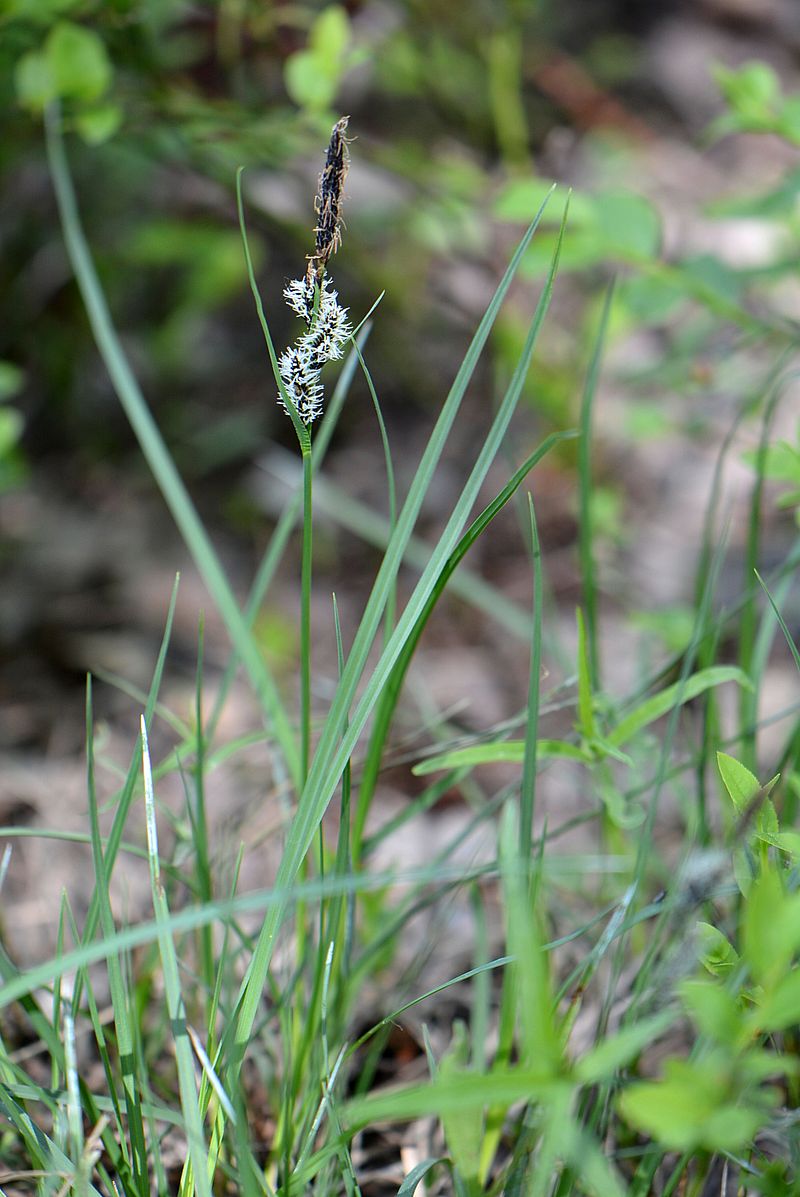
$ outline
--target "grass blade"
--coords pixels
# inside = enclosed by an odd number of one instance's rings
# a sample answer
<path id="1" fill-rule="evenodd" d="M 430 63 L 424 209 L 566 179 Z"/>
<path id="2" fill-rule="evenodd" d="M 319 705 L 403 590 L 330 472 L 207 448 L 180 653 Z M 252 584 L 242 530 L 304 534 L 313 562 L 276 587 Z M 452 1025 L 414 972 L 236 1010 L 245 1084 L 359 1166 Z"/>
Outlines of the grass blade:
<path id="1" fill-rule="evenodd" d="M 158 430 L 114 328 L 81 224 L 64 145 L 59 111 L 52 106 L 46 113 L 46 138 L 49 164 L 58 203 L 65 243 L 99 351 L 124 410 L 156 481 L 218 610 L 267 716 L 291 776 L 296 780 L 299 776 L 299 758 L 293 734 L 274 682 L 246 624 L 219 560 Z"/>
<path id="2" fill-rule="evenodd" d="M 199 1107 L 191 1041 L 187 1027 L 185 1006 L 180 985 L 178 960 L 172 935 L 168 928 L 169 911 L 160 873 L 154 789 L 145 718 L 141 717 L 142 753 L 148 851 L 152 895 L 167 1007 L 175 1048 L 182 1110 L 189 1149 L 189 1158 L 185 1166 L 182 1191 L 192 1193 L 194 1187 L 199 1197 L 213 1197 L 208 1175 L 208 1159 Z M 187 1182 L 188 1169 L 191 1169 L 192 1184 Z"/>

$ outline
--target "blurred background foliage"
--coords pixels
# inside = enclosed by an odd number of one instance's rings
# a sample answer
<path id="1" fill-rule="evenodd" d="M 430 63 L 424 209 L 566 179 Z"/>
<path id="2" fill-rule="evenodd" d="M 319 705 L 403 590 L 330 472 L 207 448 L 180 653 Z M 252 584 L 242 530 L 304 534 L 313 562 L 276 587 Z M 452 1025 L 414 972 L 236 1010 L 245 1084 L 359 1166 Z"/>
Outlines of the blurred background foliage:
<path id="1" fill-rule="evenodd" d="M 63 106 L 80 204 L 116 320 L 176 460 L 191 483 L 220 481 L 229 500 L 238 471 L 269 438 L 292 441 L 272 397 L 273 388 L 246 288 L 233 196 L 235 169 L 244 164 L 254 252 L 276 342 L 290 338 L 290 318 L 279 297 L 285 279 L 298 275 L 310 244 L 316 178 L 332 120 L 349 112 L 354 143 L 344 250 L 335 263 L 336 285 L 357 320 L 386 289 L 369 357 L 389 420 L 403 428 L 436 405 L 512 244 L 555 180 L 573 185 L 561 307 L 529 387 L 529 401 L 543 427 L 574 424 L 597 305 L 611 273 L 620 275 L 612 337 L 647 332 L 657 350 L 640 356 L 618 384 L 631 397 L 619 429 L 634 440 L 703 421 L 693 397 L 723 388 L 746 395 L 756 375 L 740 367 L 739 348 L 758 339 L 774 359 L 794 341 L 800 169 L 795 165 L 733 196 L 703 197 L 705 222 L 752 222 L 767 250 L 753 265 L 676 237 L 670 194 L 658 195 L 658 171 L 637 187 L 637 164 L 657 140 L 688 139 L 710 148 L 737 131 L 800 146 L 800 94 L 767 62 L 705 63 L 717 108 L 695 110 L 664 90 L 642 48 L 655 26 L 685 12 L 685 5 L 624 0 L 354 0 L 342 5 L 229 0 L 3 0 L 0 50 L 3 318 L 0 327 L 0 487 L 14 488 L 36 462 L 79 490 L 88 478 L 140 469 L 133 441 L 97 358 L 65 256 L 44 157 L 40 116 L 51 101 Z M 504 313 L 494 338 L 495 386 L 511 370 L 524 334 L 529 298 Z M 563 203 L 557 199 L 524 267 L 528 280 L 540 278 L 551 254 Z M 729 5 L 740 48 L 762 18 L 761 5 Z M 788 444 L 774 458 L 774 471 L 797 483 L 796 450 Z M 604 517 L 614 532 L 614 499 L 609 491 Z"/>

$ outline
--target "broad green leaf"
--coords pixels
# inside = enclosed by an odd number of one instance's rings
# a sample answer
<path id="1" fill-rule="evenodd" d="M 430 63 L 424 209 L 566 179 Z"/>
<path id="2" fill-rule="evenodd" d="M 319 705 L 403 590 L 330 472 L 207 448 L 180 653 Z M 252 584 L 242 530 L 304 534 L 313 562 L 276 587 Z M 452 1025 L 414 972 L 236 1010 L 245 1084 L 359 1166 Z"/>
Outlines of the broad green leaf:
<path id="1" fill-rule="evenodd" d="M 761 804 L 756 820 L 756 827 L 759 838 L 770 840 L 778 834 L 780 830 L 777 813 L 773 803 L 766 798 Z M 776 779 L 773 779 L 773 786 Z"/>
<path id="2" fill-rule="evenodd" d="M 112 67 L 104 45 L 99 36 L 88 28 L 66 21 L 60 21 L 54 26 L 45 43 L 45 52 L 53 77 L 58 95 L 89 102 L 99 99 L 107 90 L 112 78 Z"/>
<path id="3" fill-rule="evenodd" d="M 350 24 L 346 11 L 340 5 L 332 5 L 323 10 L 312 26 L 309 40 L 310 48 L 320 61 L 336 68 L 343 57 L 351 37 Z"/>
<path id="4" fill-rule="evenodd" d="M 717 767 L 735 811 L 739 815 L 744 815 L 752 802 L 760 795 L 762 799 L 756 821 L 756 836 L 769 844 L 784 845 L 776 844 L 776 838 L 780 832 L 775 808 L 766 796 L 774 787 L 780 774 L 776 774 L 769 782 L 762 786 L 756 776 L 738 760 L 719 751 L 716 755 Z M 789 833 L 788 844 L 793 843 Z M 785 851 L 793 851 L 787 846 Z"/>
<path id="5" fill-rule="evenodd" d="M 680 983 L 679 993 L 693 1021 L 701 1033 L 721 1044 L 734 1045 L 741 1033 L 742 1023 L 742 1016 L 735 997 L 720 983 L 708 980 L 690 979 Z"/>
<path id="6" fill-rule="evenodd" d="M 284 76 L 287 90 L 291 98 L 301 107 L 315 109 L 329 108 L 333 102 L 346 64 L 344 57 L 350 38 L 350 24 L 345 9 L 335 5 L 324 10 L 313 24 L 310 34 L 308 48 L 299 51 L 290 56 L 284 67 Z"/>
<path id="7" fill-rule="evenodd" d="M 657 211 L 647 199 L 631 192 L 609 192 L 598 194 L 594 199 L 594 220 L 598 242 L 603 244 L 606 255 L 652 258 L 658 255 L 661 237 L 661 222 Z"/>
<path id="8" fill-rule="evenodd" d="M 618 748 L 644 727 L 669 713 L 678 703 L 685 704 L 706 691 L 729 681 L 735 681 L 745 688 L 752 689 L 752 684 L 743 671 L 733 666 L 715 666 L 698 672 L 682 682 L 676 683 L 646 700 L 626 716 L 607 736 L 608 742 Z"/>
<path id="9" fill-rule="evenodd" d="M 90 145 L 97 145 L 109 140 L 121 125 L 123 114 L 119 105 L 112 103 L 107 103 L 86 109 L 76 114 L 75 119 L 75 125 L 82 138 Z"/>
<path id="10" fill-rule="evenodd" d="M 747 1106 L 728 1104 L 722 1106 L 708 1117 L 699 1143 L 708 1151 L 729 1152 L 745 1149 L 751 1144 L 758 1130 L 764 1125 L 768 1118 L 768 1111 L 758 1106 Z"/>
<path id="11" fill-rule="evenodd" d="M 696 292 L 703 292 L 726 301 L 739 299 L 744 283 L 743 276 L 718 258 L 708 254 L 698 254 L 681 260 L 677 267 L 677 277 L 685 276 L 687 289 L 691 288 Z"/>
<path id="12" fill-rule="evenodd" d="M 748 1107 L 731 1093 L 729 1071 L 724 1062 L 707 1057 L 697 1063 L 671 1059 L 666 1062 L 664 1080 L 638 1083 L 625 1090 L 618 1100 L 618 1107 L 624 1119 L 637 1129 L 646 1133 L 670 1150 L 689 1151 L 698 1148 L 714 1151 L 736 1151 L 750 1144 L 753 1136 L 766 1119 L 766 1111 L 760 1108 Z"/>
<path id="13" fill-rule="evenodd" d="M 718 751 L 717 756 L 718 769 L 724 785 L 737 813 L 742 813 L 760 789 L 760 783 L 755 775 L 733 757 Z"/>
<path id="14" fill-rule="evenodd" d="M 499 219 L 527 225 L 531 216 L 542 204 L 552 188 L 552 182 L 543 179 L 526 178 L 512 180 L 506 184 L 496 198 L 494 204 L 494 215 Z M 591 219 L 593 210 L 591 198 L 580 192 L 572 191 L 570 206 L 570 230 L 580 228 Z"/>
<path id="15" fill-rule="evenodd" d="M 688 297 L 686 289 L 673 278 L 662 278 L 657 275 L 645 274 L 634 274 L 620 283 L 618 294 L 620 300 L 637 319 L 647 323 L 659 323 L 667 320 Z"/>
<path id="16" fill-rule="evenodd" d="M 32 112 L 41 113 L 44 109 L 58 94 L 56 81 L 49 60 L 45 54 L 38 52 L 29 52 L 22 56 L 16 64 L 14 77 L 16 94 L 20 105 Z"/>
<path id="17" fill-rule="evenodd" d="M 800 894 L 787 894 L 777 867 L 766 867 L 751 885 L 744 908 L 742 928 L 742 953 L 756 981 L 766 985 L 783 975 L 800 943 Z"/>
<path id="18" fill-rule="evenodd" d="M 713 70 L 714 78 L 727 102 L 741 118 L 747 121 L 757 121 L 769 116 L 772 107 L 780 96 L 780 86 L 778 78 L 774 70 L 764 62 L 757 61 L 748 63 L 735 71 L 717 65 Z"/>
<path id="19" fill-rule="evenodd" d="M 790 1056 L 779 1054 L 774 1043 L 770 1046 L 763 1048 L 751 1048 L 745 1053 L 740 1056 L 737 1062 L 737 1072 L 743 1077 L 758 1084 L 780 1075 L 796 1076 L 800 1074 L 800 1060 L 794 1055 Z"/>
<path id="20" fill-rule="evenodd" d="M 751 1012 L 750 1023 L 759 1030 L 767 1032 L 778 1031 L 800 1023 L 800 968 L 795 968 L 783 976 L 772 989 L 766 992 L 762 1002 Z"/>
<path id="21" fill-rule="evenodd" d="M 591 194 L 578 192 L 573 194 L 569 239 L 565 247 L 565 263 L 569 269 L 617 257 L 635 260 L 658 256 L 661 236 L 661 222 L 657 211 L 647 199 L 633 192 L 608 191 Z M 539 204 L 547 186 L 539 180 L 512 180 L 497 196 L 494 207 L 495 215 L 502 220 L 527 222 L 529 215 Z M 546 267 L 548 251 L 544 238 L 541 247 L 533 249 L 526 265 L 536 270 Z"/>
<path id="22" fill-rule="evenodd" d="M 335 97 L 339 82 L 338 73 L 331 73 L 321 69 L 320 60 L 312 51 L 302 50 L 291 55 L 286 62 L 284 68 L 284 78 L 288 95 L 300 108 L 325 109 L 331 106 Z"/>
<path id="23" fill-rule="evenodd" d="M 698 941 L 698 953 L 703 966 L 714 976 L 726 977 L 739 963 L 739 955 L 725 935 L 716 927 L 705 922 L 698 922 L 696 926 Z"/>

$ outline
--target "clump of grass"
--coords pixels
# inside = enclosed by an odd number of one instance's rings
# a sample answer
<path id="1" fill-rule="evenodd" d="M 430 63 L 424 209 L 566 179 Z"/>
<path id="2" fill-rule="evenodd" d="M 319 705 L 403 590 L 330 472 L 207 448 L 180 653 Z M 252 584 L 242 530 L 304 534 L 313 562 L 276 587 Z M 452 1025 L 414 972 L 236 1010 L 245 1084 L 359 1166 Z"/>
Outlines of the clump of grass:
<path id="1" fill-rule="evenodd" d="M 574 731 L 559 740 L 540 735 L 545 553 L 539 543 L 533 498 L 528 497 L 532 606 L 526 622 L 531 681 L 519 739 L 488 734 L 479 745 L 438 745 L 417 771 L 437 777 L 406 811 L 366 836 L 404 682 L 424 629 L 464 558 L 559 438 L 545 439 L 476 517 L 472 509 L 514 415 L 553 290 L 566 220 L 515 371 L 404 608 L 394 615 L 395 584 L 422 506 L 482 350 L 541 217 L 538 212 L 512 258 L 442 405 L 405 500 L 387 525 L 381 565 L 348 650 L 333 612 L 340 677 L 312 745 L 310 629 L 312 479 L 362 354 L 325 271 L 339 240 L 346 118 L 335 125 L 321 182 L 315 244 L 305 277 L 288 284 L 285 297 L 307 325 L 289 359 L 276 356 L 247 248 L 240 175 L 238 197 L 248 269 L 278 392 L 298 434 L 304 469 L 302 496 L 278 528 L 242 612 L 149 413 L 111 322 L 78 217 L 57 114 L 49 114 L 48 147 L 68 250 L 104 361 L 151 468 L 231 636 L 231 665 L 245 668 L 263 713 L 278 775 L 293 793 L 277 874 L 255 893 L 222 884 L 214 869 L 204 801 L 220 706 L 206 718 L 199 665 L 194 723 L 164 761 L 153 761 L 149 742 L 169 646 L 174 597 L 134 751 L 103 837 L 95 785 L 91 686 L 87 695 L 88 833 L 96 884 L 89 910 L 80 923 L 64 899 L 55 956 L 23 972 L 1 951 L 0 1012 L 14 1008 L 47 1063 L 47 1079 L 34 1072 L 5 1029 L 0 1044 L 0 1157 L 9 1191 L 145 1196 L 155 1192 L 265 1194 L 447 1193 L 620 1194 L 795 1191 L 797 1079 L 793 1051 L 800 1009 L 797 867 L 800 839 L 787 820 L 800 791 L 796 726 L 780 754 L 781 779 L 753 772 L 735 753 L 754 750 L 755 727 L 740 725 L 725 744 L 681 724 L 689 702 L 713 729 L 715 693 L 725 683 L 757 695 L 778 626 L 800 664 L 777 602 L 798 566 L 800 544 L 764 588 L 748 577 L 736 607 L 720 611 L 713 600 L 720 553 L 702 554 L 692 635 L 686 648 L 632 694 L 617 696 L 604 689 L 592 528 L 590 430 L 609 296 L 582 400 L 579 472 L 584 614 L 579 612 Z M 468 893 L 476 931 L 469 967 L 428 989 L 412 963 L 399 990 L 366 1022 L 365 990 L 389 968 L 413 919 Z M 295 520 L 303 516 L 299 721 L 260 654 L 251 626 Z M 470 796 L 470 830 L 495 846 L 486 861 L 465 868 L 449 841 L 426 866 L 377 873 L 370 860 L 376 844 L 454 787 Z M 581 770 L 582 822 L 597 829 L 597 850 L 568 861 L 555 850 L 566 825 L 543 825 L 536 812 L 541 772 L 556 760 Z M 424 1077 L 385 1087 L 377 1069 L 390 1061 L 389 1032 L 420 1008 L 431 1022 L 450 991 L 464 995 L 469 1020 L 453 1023 L 440 1051 L 423 1031 Z M 131 927 L 115 921 L 109 892 L 136 801 L 145 805 L 153 918 Z M 165 859 L 158 835 L 160 778 L 180 765 L 187 779 L 188 853 Z M 656 842 L 660 795 L 670 783 L 682 790 L 685 828 L 678 869 L 666 866 Z M 369 1154 L 369 1136 L 412 1122 L 422 1128 L 377 1182 Z M 342 374 L 312 448 L 310 426 L 320 414 L 318 370 L 348 347 Z M 493 794 L 472 770 L 497 760 L 519 764 L 519 781 Z M 745 625 L 747 669 L 717 659 Z M 715 824 L 706 817 L 713 769 L 725 804 Z M 503 931 L 491 942 L 486 908 L 499 893 Z M 323 817 L 337 795 L 341 810 L 333 843 L 323 835 Z M 757 542 L 759 483 L 751 528 Z M 258 915 L 252 937 L 241 919 Z"/>

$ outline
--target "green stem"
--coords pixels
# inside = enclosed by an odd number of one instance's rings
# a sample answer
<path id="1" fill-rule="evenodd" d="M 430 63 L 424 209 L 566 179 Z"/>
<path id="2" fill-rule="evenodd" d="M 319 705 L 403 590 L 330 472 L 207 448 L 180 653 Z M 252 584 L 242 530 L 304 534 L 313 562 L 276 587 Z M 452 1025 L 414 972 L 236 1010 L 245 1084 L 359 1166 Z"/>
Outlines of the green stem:
<path id="1" fill-rule="evenodd" d="M 310 759 L 311 717 L 311 631 L 310 626 L 312 559 L 312 489 L 313 477 L 311 444 L 303 447 L 302 457 L 303 465 L 303 521 L 301 583 L 301 617 L 300 640 L 301 670 L 301 788 L 305 783 L 308 774 Z"/>

